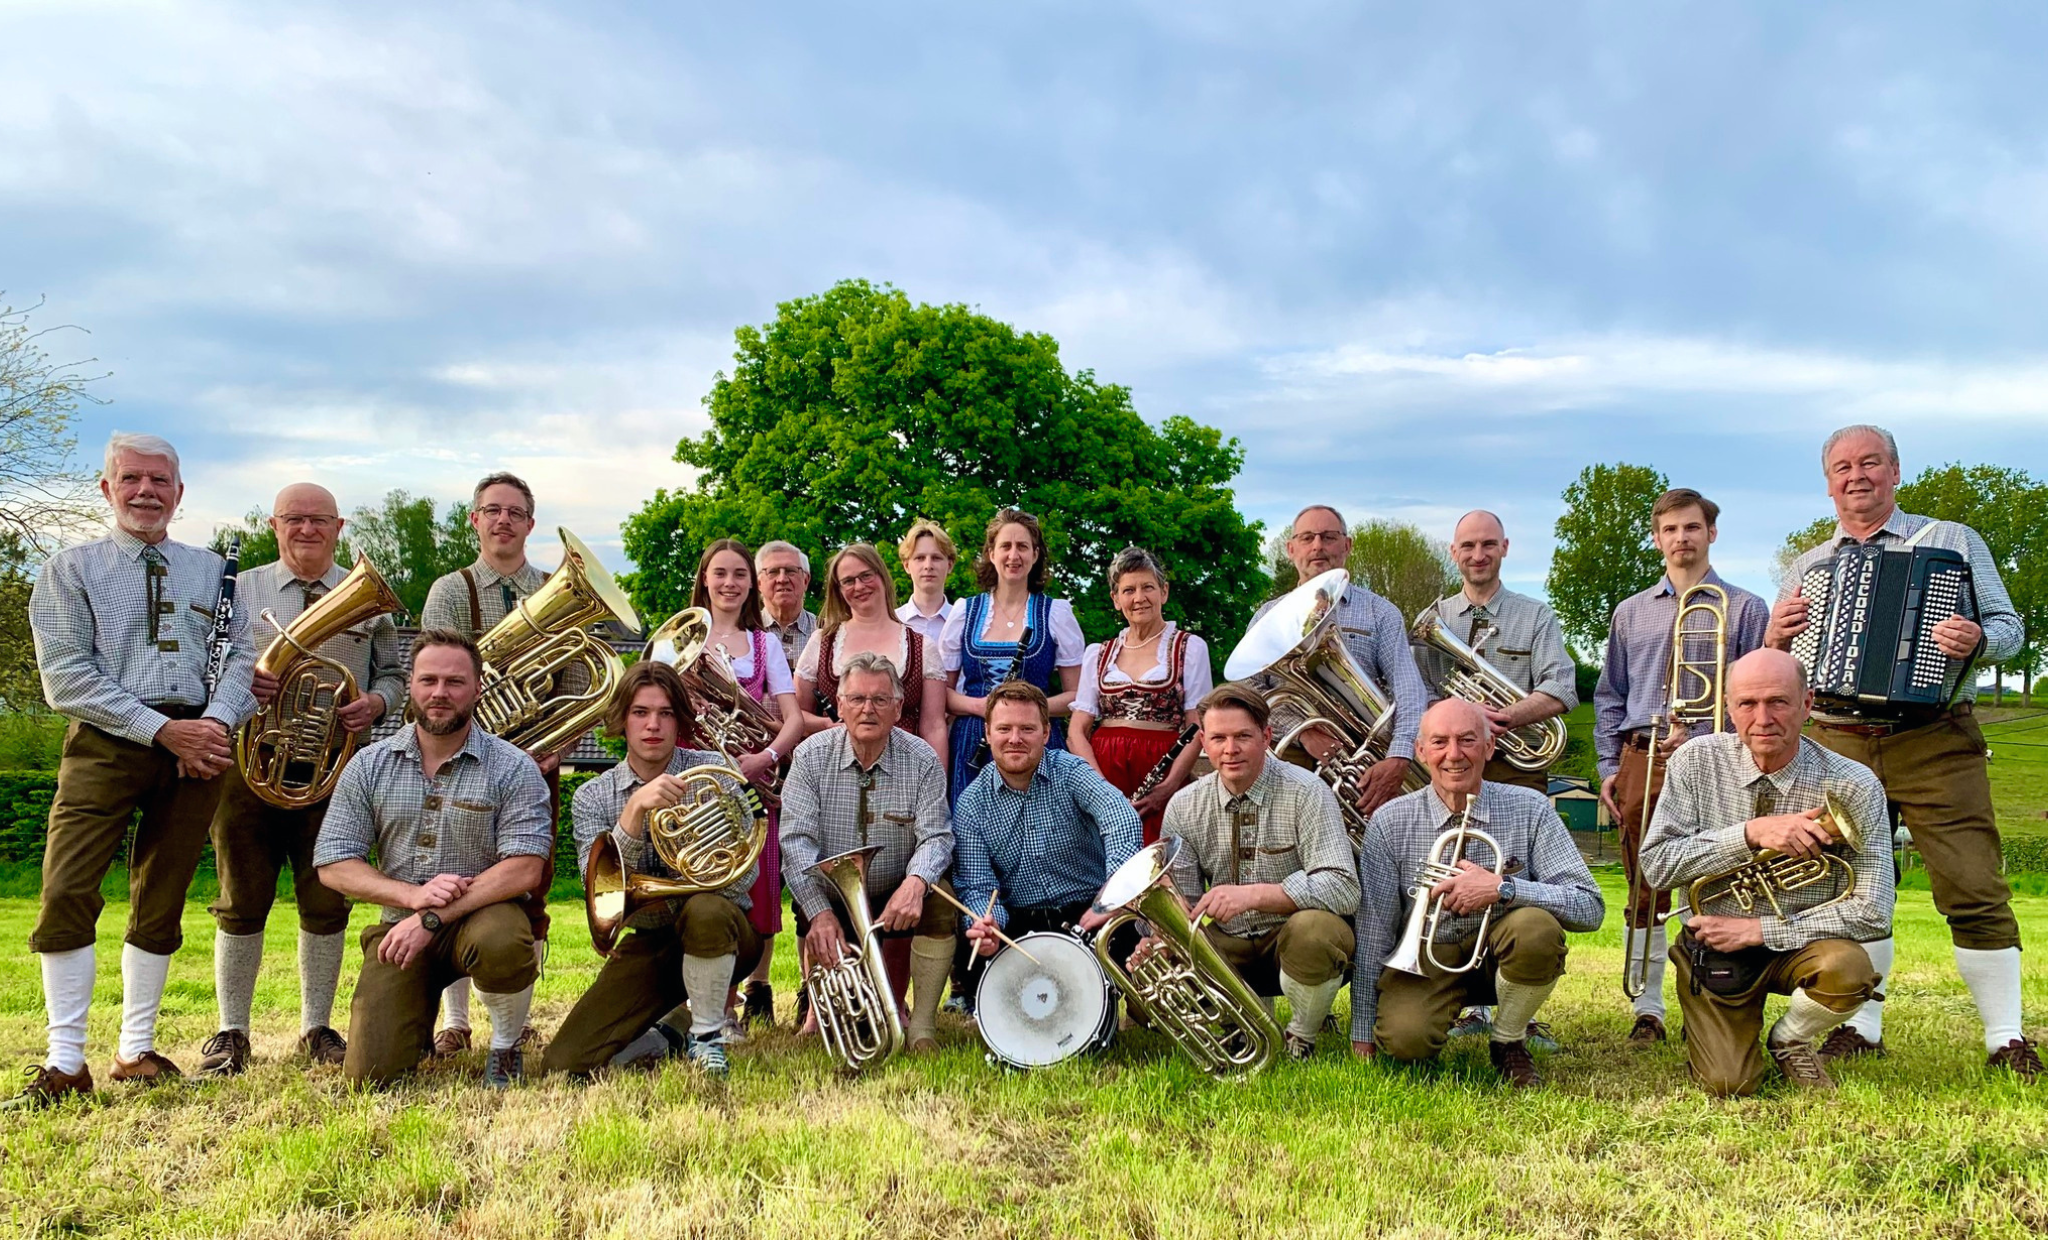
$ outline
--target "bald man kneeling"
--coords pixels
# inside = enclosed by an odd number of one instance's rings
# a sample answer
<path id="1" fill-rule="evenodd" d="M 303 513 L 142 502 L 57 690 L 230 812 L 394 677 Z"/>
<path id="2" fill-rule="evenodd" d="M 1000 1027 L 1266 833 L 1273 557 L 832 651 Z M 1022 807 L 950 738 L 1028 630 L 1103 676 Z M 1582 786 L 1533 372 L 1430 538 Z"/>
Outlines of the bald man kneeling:
<path id="1" fill-rule="evenodd" d="M 1489 716 L 1472 703 L 1449 698 L 1433 705 L 1422 717 L 1415 756 L 1430 772 L 1431 786 L 1389 801 L 1375 813 L 1362 850 L 1351 1034 L 1356 1054 L 1418 1061 L 1435 1057 L 1445 1045 L 1453 1020 L 1465 1005 L 1497 1002 L 1489 1058 L 1508 1084 L 1521 1089 L 1542 1083 L 1527 1045 L 1526 1031 L 1564 971 L 1567 933 L 1597 930 L 1604 917 L 1604 899 L 1568 831 L 1543 793 L 1482 779 L 1495 747 Z M 1453 829 L 1469 806 L 1471 828 L 1491 836 L 1506 855 L 1498 861 L 1482 842 L 1468 841 L 1454 876 L 1434 885 L 1427 898 L 1443 900 L 1444 911 L 1418 974 L 1384 967 L 1406 924 L 1417 879 L 1442 831 Z M 1474 954 L 1481 958 L 1470 971 L 1450 971 Z M 1481 942 L 1480 917 L 1492 913 Z"/>
<path id="2" fill-rule="evenodd" d="M 221 893 L 210 909 L 217 921 L 215 967 L 220 1029 L 203 1044 L 200 1076 L 233 1076 L 246 1070 L 251 1056 L 249 1033 L 254 991 L 262 957 L 264 929 L 284 866 L 291 868 L 300 928 L 298 957 L 302 997 L 300 1049 L 312 1064 L 341 1064 L 346 1043 L 331 1025 L 331 1010 L 343 957 L 350 908 L 345 897 L 321 884 L 310 861 L 327 803 L 289 810 L 270 805 L 250 791 L 237 768 L 229 766 L 211 829 Z M 238 574 L 238 608 L 249 618 L 256 651 L 266 650 L 279 630 L 342 581 L 346 573 L 334 558 L 344 524 L 332 493 L 312 483 L 295 483 L 278 493 L 268 522 L 278 539 L 280 559 Z M 402 702 L 406 683 L 403 656 L 392 616 L 382 615 L 322 642 L 317 652 L 351 670 L 360 694 L 339 711 L 339 720 L 350 732 L 363 733 Z M 277 694 L 277 679 L 258 672 L 254 687 L 258 701 L 266 704 Z"/>

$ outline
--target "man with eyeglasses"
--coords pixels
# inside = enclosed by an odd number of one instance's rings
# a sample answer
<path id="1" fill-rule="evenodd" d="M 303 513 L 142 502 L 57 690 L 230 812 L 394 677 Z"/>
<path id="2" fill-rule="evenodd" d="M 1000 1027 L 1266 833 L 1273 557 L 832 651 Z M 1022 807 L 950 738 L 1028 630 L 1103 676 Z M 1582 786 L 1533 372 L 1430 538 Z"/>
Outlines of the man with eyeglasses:
<path id="1" fill-rule="evenodd" d="M 221 892 L 209 909 L 216 919 L 215 971 L 219 1029 L 203 1046 L 198 1075 L 224 1078 L 245 1072 L 251 1058 L 250 1023 L 268 916 L 275 901 L 280 872 L 290 865 L 300 928 L 298 946 L 302 1031 L 297 1045 L 313 1065 L 340 1065 L 347 1044 L 330 1023 L 342 963 L 351 905 L 343 895 L 321 883 L 310 862 L 328 802 L 292 809 L 276 807 L 250 791 L 238 767 L 231 764 L 221 776 L 222 792 L 211 828 Z M 343 526 L 334 495 L 319 485 L 297 482 L 278 492 L 268 523 L 277 536 L 280 559 L 239 573 L 237 607 L 249 617 L 254 650 L 267 650 L 280 630 L 340 584 L 347 572 L 334 558 Z M 363 734 L 404 700 L 406 670 L 394 619 L 388 613 L 357 624 L 321 643 L 316 652 L 350 670 L 359 694 L 335 713 L 350 733 Z M 265 705 L 278 694 L 278 678 L 259 669 L 254 676 L 254 695 Z"/>
<path id="2" fill-rule="evenodd" d="M 763 544 L 755 554 L 755 567 L 761 600 L 764 630 L 782 643 L 789 665 L 794 668 L 818 624 L 818 617 L 804 606 L 811 580 L 810 562 L 806 553 L 787 541 L 773 540 Z"/>

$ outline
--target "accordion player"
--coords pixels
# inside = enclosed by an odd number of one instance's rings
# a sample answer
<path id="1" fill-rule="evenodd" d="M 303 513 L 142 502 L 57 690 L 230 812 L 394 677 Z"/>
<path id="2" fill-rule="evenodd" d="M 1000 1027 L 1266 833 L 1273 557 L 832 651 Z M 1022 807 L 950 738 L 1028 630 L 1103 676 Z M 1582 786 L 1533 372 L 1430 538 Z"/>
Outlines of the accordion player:
<path id="1" fill-rule="evenodd" d="M 1836 712 L 1855 714 L 1942 709 L 1954 698 L 1972 663 L 1943 653 L 1931 636 L 1936 624 L 1955 616 L 1976 619 L 1969 560 L 1958 550 L 1920 545 L 1918 536 L 1899 544 L 1847 544 L 1800 576 L 1799 589 L 1810 605 L 1808 628 L 1792 642 L 1791 651 L 1803 666 L 1818 704 Z"/>

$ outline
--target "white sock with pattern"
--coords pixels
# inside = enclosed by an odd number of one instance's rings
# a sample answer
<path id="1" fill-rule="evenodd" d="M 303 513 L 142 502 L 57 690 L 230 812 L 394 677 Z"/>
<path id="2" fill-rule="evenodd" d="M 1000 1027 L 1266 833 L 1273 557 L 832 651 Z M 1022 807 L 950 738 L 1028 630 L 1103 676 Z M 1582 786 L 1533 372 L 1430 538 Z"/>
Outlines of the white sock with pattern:
<path id="1" fill-rule="evenodd" d="M 216 929 L 214 968 L 220 1030 L 237 1030 L 247 1035 L 250 1029 L 253 999 L 263 956 L 264 937 L 261 932 L 247 935 L 232 935 Z"/>
<path id="2" fill-rule="evenodd" d="M 1651 1014 L 1663 1019 L 1667 1013 L 1663 994 L 1665 974 L 1668 962 L 1668 940 L 1666 926 L 1660 925 L 1648 929 L 1648 955 L 1645 991 L 1631 1002 L 1635 1015 Z M 1631 936 L 1631 943 L 1639 943 L 1645 931 L 1625 928 L 1625 933 Z M 1496 1027 L 1501 1023 L 1496 1012 Z"/>
<path id="3" fill-rule="evenodd" d="M 1811 1045 L 1824 1034 L 1843 1022 L 1847 1017 L 1812 999 L 1803 989 L 1792 994 L 1786 1013 L 1771 1028 L 1767 1037 L 1767 1044 L 1775 1048 L 1797 1045 Z"/>
<path id="4" fill-rule="evenodd" d="M 912 997 L 911 1019 L 906 1034 L 907 1041 L 914 1042 L 921 1038 L 935 1038 L 937 1014 L 942 993 L 950 977 L 954 950 L 953 937 L 939 938 L 919 936 L 911 940 L 911 968 Z"/>
<path id="5" fill-rule="evenodd" d="M 1316 1041 L 1338 990 L 1344 979 L 1340 976 L 1312 986 L 1292 978 L 1283 971 L 1279 979 L 1280 988 L 1290 1003 L 1291 1015 L 1286 1031 L 1311 1042 Z"/>
<path id="6" fill-rule="evenodd" d="M 714 958 L 702 958 L 685 954 L 682 966 L 683 979 L 690 1010 L 690 1032 L 693 1037 L 702 1037 L 718 1033 L 723 1028 L 726 999 L 736 962 L 736 955 L 729 954 Z"/>
<path id="7" fill-rule="evenodd" d="M 469 978 L 464 977 L 449 985 L 443 992 L 443 1028 L 471 1030 L 471 998 L 472 986 Z"/>
<path id="8" fill-rule="evenodd" d="M 346 933 L 312 934 L 301 929 L 298 941 L 298 962 L 302 996 L 302 1034 L 323 1027 L 332 1027 L 332 1010 L 346 947 Z"/>
<path id="9" fill-rule="evenodd" d="M 1987 1051 L 1997 1051 L 2023 1035 L 2020 950 L 2017 946 L 1993 950 L 1971 949 L 1958 946 L 1954 950 L 1957 967 L 1970 992 L 1984 1026 L 1984 1038 Z"/>
<path id="10" fill-rule="evenodd" d="M 516 992 L 507 993 L 475 992 L 491 1018 L 490 1049 L 494 1051 L 508 1049 L 514 1045 L 528 1020 L 533 992 L 531 986 Z"/>
<path id="11" fill-rule="evenodd" d="M 122 958 L 123 988 L 123 1018 L 118 1053 L 122 1059 L 131 1062 L 154 1048 L 154 1035 L 171 959 L 170 955 L 147 952 L 133 944 L 124 944 Z"/>
<path id="12" fill-rule="evenodd" d="M 40 953 L 40 962 L 47 1014 L 48 1066 L 66 1074 L 76 1074 L 84 1068 L 88 1016 L 95 983 L 95 948 L 90 945 L 68 951 Z"/>
<path id="13" fill-rule="evenodd" d="M 1513 982 L 1496 972 L 1496 1002 L 1491 1041 L 1505 1043 L 1518 1042 L 1526 1039 L 1527 1026 L 1555 988 L 1556 980 L 1538 985 Z"/>
<path id="14" fill-rule="evenodd" d="M 1845 1023 L 1871 1043 L 1878 1043 L 1882 1041 L 1883 1001 L 1872 999 L 1864 1003 Z M 1874 971 L 1880 975 L 1880 991 L 1890 991 L 1895 953 L 1895 940 L 1888 936 L 1863 944 Z"/>

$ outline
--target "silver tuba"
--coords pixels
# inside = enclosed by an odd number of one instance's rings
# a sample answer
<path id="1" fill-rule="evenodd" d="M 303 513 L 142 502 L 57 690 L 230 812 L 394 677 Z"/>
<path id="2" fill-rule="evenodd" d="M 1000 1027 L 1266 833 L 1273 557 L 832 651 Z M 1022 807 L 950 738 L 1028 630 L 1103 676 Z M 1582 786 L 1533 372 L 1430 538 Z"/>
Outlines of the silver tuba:
<path id="1" fill-rule="evenodd" d="M 1387 756 L 1395 715 L 1392 701 L 1359 666 L 1345 646 L 1338 626 L 1338 603 L 1350 582 L 1347 570 L 1335 568 L 1302 584 L 1277 602 L 1249 628 L 1226 662 L 1225 673 L 1231 681 L 1267 677 L 1275 683 L 1266 693 L 1273 715 L 1275 757 L 1315 771 L 1337 796 L 1355 848 L 1360 844 L 1369 818 L 1356 808 L 1368 769 Z M 1411 761 L 1402 789 L 1410 792 L 1426 785 L 1427 776 Z"/>
<path id="2" fill-rule="evenodd" d="M 1510 681 L 1472 646 L 1461 640 L 1447 629 L 1435 604 L 1425 609 L 1410 631 L 1410 644 L 1432 650 L 1447 659 L 1451 667 L 1436 687 L 1441 694 L 1503 711 L 1529 696 Z M 1517 769 L 1527 772 L 1546 772 L 1563 754 L 1569 737 L 1563 719 L 1554 717 L 1500 734 L 1495 740 L 1500 758 Z"/>
<path id="3" fill-rule="evenodd" d="M 776 714 L 741 688 L 724 653 L 708 644 L 711 622 L 708 610 L 692 607 L 676 613 L 656 629 L 648 641 L 642 657 L 672 665 L 679 673 L 695 710 L 695 722 L 702 735 L 736 767 L 740 758 L 767 749 L 782 727 Z M 772 776 L 767 786 L 772 789 L 777 781 Z"/>
<path id="4" fill-rule="evenodd" d="M 1430 898 L 1436 884 L 1454 876 L 1469 842 L 1479 842 L 1493 851 L 1492 873 L 1504 874 L 1506 857 L 1492 835 L 1471 826 L 1472 809 L 1478 794 L 1472 793 L 1456 825 L 1440 833 L 1432 843 L 1420 867 L 1415 885 L 1410 892 L 1411 907 L 1401 937 L 1382 967 L 1426 977 L 1425 960 L 1443 973 L 1459 974 L 1474 969 L 1486 952 L 1486 934 L 1494 910 L 1491 905 L 1481 913 L 1474 948 L 1466 960 L 1449 965 L 1436 957 L 1436 935 L 1447 913 L 1442 900 Z"/>
<path id="5" fill-rule="evenodd" d="M 819 861 L 807 870 L 827 883 L 847 917 L 849 949 L 837 962 L 812 961 L 805 979 L 821 1036 L 828 1050 L 841 1061 L 849 1073 L 858 1074 L 896 1054 L 904 1045 L 905 1035 L 866 899 L 866 871 L 880 845 L 872 845 Z"/>

